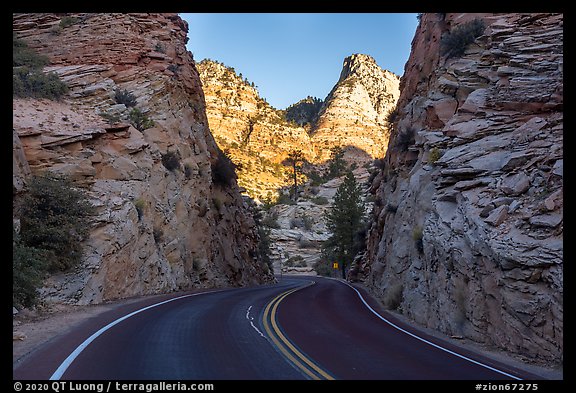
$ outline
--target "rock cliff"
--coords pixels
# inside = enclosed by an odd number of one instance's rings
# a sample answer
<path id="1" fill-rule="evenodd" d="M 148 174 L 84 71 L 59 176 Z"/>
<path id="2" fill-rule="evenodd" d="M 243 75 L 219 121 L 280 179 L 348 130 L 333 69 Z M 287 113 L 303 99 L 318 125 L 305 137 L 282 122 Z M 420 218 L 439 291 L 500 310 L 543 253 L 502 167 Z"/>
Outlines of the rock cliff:
<path id="1" fill-rule="evenodd" d="M 371 189 L 377 199 L 367 242 L 367 251 L 357 270 L 358 274 L 389 309 L 394 309 L 419 324 L 507 351 L 525 359 L 550 364 L 561 362 L 563 355 L 563 15 L 557 14 L 423 14 L 412 43 L 412 51 L 401 80 L 397 117 L 382 170 L 374 180 Z M 451 35 L 473 28 L 475 24 L 483 29 L 460 55 L 451 55 L 457 51 L 449 47 Z"/>
<path id="2" fill-rule="evenodd" d="M 204 60 L 198 63 L 198 68 L 202 82 L 206 99 L 208 121 L 211 129 L 221 149 L 227 151 L 234 162 L 239 165 L 239 183 L 251 197 L 259 199 L 274 198 L 279 188 L 290 185 L 288 168 L 284 168 L 282 163 L 293 149 L 301 150 L 305 158 L 312 162 L 316 161 L 316 149 L 310 142 L 310 138 L 306 129 L 295 124 L 286 121 L 282 112 L 274 108 L 261 98 L 255 87 L 236 72 L 233 68 L 212 60 Z"/>
<path id="3" fill-rule="evenodd" d="M 67 174 L 87 191 L 98 210 L 89 239 L 85 241 L 85 254 L 81 265 L 73 271 L 50 276 L 43 291 L 45 300 L 81 304 L 96 303 L 115 298 L 202 287 L 249 285 L 274 280 L 268 268 L 259 262 L 257 251 L 258 236 L 252 214 L 234 179 L 227 184 L 215 181 L 214 171 L 218 168 L 219 150 L 211 134 L 206 116 L 204 94 L 192 54 L 185 49 L 188 26 L 175 14 L 14 14 L 13 29 L 17 37 L 51 60 L 45 71 L 55 72 L 71 89 L 62 101 L 13 99 L 14 150 L 13 181 L 14 198 L 22 191 L 28 175 L 47 170 Z M 127 121 L 129 109 L 114 97 L 117 89 L 134 95 L 136 108 L 155 123 L 138 129 Z M 162 162 L 168 154 L 178 163 L 171 169 Z M 114 117 L 126 120 L 118 122 L 106 120 Z"/>
<path id="4" fill-rule="evenodd" d="M 352 146 L 365 152 L 372 158 L 383 157 L 386 151 L 389 136 L 388 119 L 389 114 L 394 110 L 399 94 L 399 77 L 391 72 L 380 68 L 372 57 L 364 54 L 354 54 L 345 59 L 339 80 L 326 98 L 318 116 L 317 122 L 313 125 L 312 132 L 315 143 L 323 148 L 322 159 L 329 159 L 329 148 L 336 146 Z"/>
<path id="5" fill-rule="evenodd" d="M 307 161 L 316 165 L 325 164 L 330 158 L 332 147 L 344 147 L 346 151 L 345 159 L 362 164 L 383 156 L 388 140 L 388 115 L 395 107 L 399 92 L 399 78 L 394 74 L 379 67 L 371 56 L 356 54 L 345 58 L 339 81 L 324 101 L 308 97 L 282 111 L 274 108 L 261 98 L 253 84 L 242 78 L 233 68 L 212 60 L 204 60 L 197 64 L 206 99 L 208 120 L 213 133 L 221 148 L 228 151 L 234 162 L 240 164 L 239 184 L 246 189 L 248 195 L 260 199 L 276 194 L 279 189 L 290 185 L 289 172 L 281 166 L 289 152 L 296 149 L 301 150 Z"/>
<path id="6" fill-rule="evenodd" d="M 288 121 L 295 121 L 299 126 L 312 125 L 316 123 L 318 119 L 317 119 L 323 104 L 323 101 L 314 97 L 308 96 L 285 109 L 285 116 Z"/>

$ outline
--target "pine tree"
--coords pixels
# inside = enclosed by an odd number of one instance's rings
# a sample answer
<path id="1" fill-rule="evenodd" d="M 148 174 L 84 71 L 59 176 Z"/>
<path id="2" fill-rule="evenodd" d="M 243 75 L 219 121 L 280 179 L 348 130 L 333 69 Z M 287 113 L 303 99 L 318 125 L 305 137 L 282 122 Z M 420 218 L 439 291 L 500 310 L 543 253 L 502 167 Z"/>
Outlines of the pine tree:
<path id="1" fill-rule="evenodd" d="M 324 243 L 324 256 L 330 259 L 334 262 L 338 262 L 341 267 L 342 277 L 346 278 L 346 269 L 352 262 L 356 254 L 360 248 L 356 239 L 356 235 L 362 230 L 364 214 L 364 203 L 361 196 L 362 191 L 351 171 L 349 171 L 344 180 L 337 190 L 332 207 L 327 212 L 325 216 L 328 229 L 332 232 L 332 236 Z"/>
<path id="2" fill-rule="evenodd" d="M 292 166 L 293 171 L 292 175 L 293 179 L 293 200 L 297 202 L 298 196 L 298 175 L 302 173 L 302 167 L 301 165 L 304 160 L 303 154 L 301 150 L 291 150 L 286 160 L 288 165 Z"/>
<path id="3" fill-rule="evenodd" d="M 343 148 L 339 147 L 335 147 L 331 149 L 331 157 L 329 163 L 328 170 L 328 174 L 327 178 L 332 179 L 338 177 L 342 175 L 345 169 L 346 163 L 344 159 L 344 152 Z"/>

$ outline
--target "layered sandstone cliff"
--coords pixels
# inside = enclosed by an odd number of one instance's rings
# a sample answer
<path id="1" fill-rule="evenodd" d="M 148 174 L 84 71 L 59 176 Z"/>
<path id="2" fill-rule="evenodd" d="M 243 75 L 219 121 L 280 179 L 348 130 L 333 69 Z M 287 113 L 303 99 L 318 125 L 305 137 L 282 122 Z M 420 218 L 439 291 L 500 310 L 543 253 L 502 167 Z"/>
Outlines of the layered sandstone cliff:
<path id="1" fill-rule="evenodd" d="M 372 158 L 383 157 L 385 153 L 389 137 L 388 116 L 394 110 L 399 94 L 399 77 L 391 72 L 380 68 L 371 56 L 362 54 L 354 54 L 345 59 L 339 80 L 325 100 L 312 130 L 315 144 L 322 147 L 322 158 L 329 159 L 329 148 L 336 146 L 350 146 L 360 150 Z"/>
<path id="2" fill-rule="evenodd" d="M 306 129 L 285 120 L 282 112 L 274 108 L 259 96 L 258 91 L 231 68 L 215 61 L 205 60 L 197 64 L 206 99 L 208 123 L 220 147 L 228 152 L 233 161 L 239 165 L 239 183 L 251 197 L 259 199 L 274 198 L 280 188 L 290 185 L 289 168 L 284 168 L 283 162 L 292 150 L 301 150 L 305 159 L 311 162 L 316 161 L 316 149 L 310 142 L 310 138 Z"/>
<path id="3" fill-rule="evenodd" d="M 324 101 L 309 97 L 283 111 L 275 109 L 260 97 L 256 88 L 232 68 L 213 60 L 204 60 L 197 65 L 206 97 L 208 121 L 219 146 L 229 152 L 233 160 L 240 165 L 239 182 L 247 191 L 248 195 L 260 199 L 276 194 L 280 188 L 290 185 L 289 171 L 281 165 L 292 150 L 301 150 L 305 159 L 315 165 L 323 165 L 331 158 L 331 149 L 335 147 L 345 148 L 347 160 L 362 164 L 384 155 L 389 136 L 388 115 L 395 107 L 399 92 L 399 78 L 394 74 L 379 67 L 373 58 L 367 55 L 355 54 L 344 59 L 343 67 L 339 80 Z"/>
<path id="4" fill-rule="evenodd" d="M 399 111 L 382 171 L 372 183 L 372 192 L 378 197 L 367 242 L 367 252 L 359 266 L 359 275 L 390 309 L 394 309 L 416 322 L 454 336 L 460 336 L 501 349 L 528 359 L 552 364 L 561 361 L 563 357 L 563 15 L 553 14 L 423 14 L 412 44 L 412 51 L 402 78 Z M 479 18 L 486 28 L 460 56 L 441 55 L 441 38 L 475 18 Z"/>
<path id="5" fill-rule="evenodd" d="M 85 254 L 81 265 L 75 270 L 50 277 L 43 292 L 47 300 L 84 304 L 101 302 L 109 299 L 200 287 L 247 285 L 273 280 L 268 268 L 259 262 L 257 248 L 258 237 L 252 215 L 234 180 L 228 185 L 215 182 L 212 173 L 219 159 L 219 150 L 209 130 L 201 83 L 191 53 L 186 50 L 187 24 L 175 14 L 14 14 L 13 28 L 17 37 L 51 60 L 45 70 L 55 72 L 71 89 L 62 101 L 19 99 L 13 101 L 14 150 L 13 187 L 15 195 L 23 190 L 28 175 L 45 170 L 67 174 L 87 191 L 98 210 L 89 239 L 85 241 Z M 139 110 L 155 122 L 153 127 L 139 131 L 127 122 L 111 124 L 101 115 L 127 115 L 129 108 L 115 100 L 116 89 L 125 90 L 135 96 Z M 178 161 L 177 169 L 169 170 L 161 162 L 166 153 L 174 154 Z"/>

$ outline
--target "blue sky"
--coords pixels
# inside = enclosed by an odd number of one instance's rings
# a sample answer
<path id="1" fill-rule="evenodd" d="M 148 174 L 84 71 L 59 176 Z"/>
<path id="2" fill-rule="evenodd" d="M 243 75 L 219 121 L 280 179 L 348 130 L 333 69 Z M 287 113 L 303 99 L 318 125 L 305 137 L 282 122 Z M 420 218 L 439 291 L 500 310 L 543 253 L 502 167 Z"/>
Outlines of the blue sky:
<path id="1" fill-rule="evenodd" d="M 412 39 L 418 22 L 415 14 L 393 13 L 199 13 L 188 14 L 183 13 L 181 17 L 189 23 L 189 41 L 187 45 L 197 63 L 205 58 L 216 60 L 234 68 L 251 82 L 255 83 L 261 96 L 277 109 L 282 109 L 309 95 L 324 99 L 339 78 L 344 58 L 354 53 L 368 54 L 375 58 L 378 65 L 401 76 L 410 52 Z"/>

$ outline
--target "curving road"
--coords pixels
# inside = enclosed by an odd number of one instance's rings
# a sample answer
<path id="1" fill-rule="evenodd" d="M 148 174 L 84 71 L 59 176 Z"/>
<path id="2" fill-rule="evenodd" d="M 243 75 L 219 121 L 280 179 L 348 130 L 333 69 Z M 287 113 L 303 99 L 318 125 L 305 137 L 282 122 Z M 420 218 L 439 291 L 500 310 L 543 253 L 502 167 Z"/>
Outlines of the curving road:
<path id="1" fill-rule="evenodd" d="M 367 294 L 342 281 L 316 277 L 288 277 L 273 285 L 212 291 L 175 296 L 156 297 L 109 312 L 90 320 L 42 347 L 13 369 L 13 379 L 46 379 L 131 380 L 314 379 L 496 379 L 539 378 L 470 353 L 465 353 L 449 344 L 416 331 L 382 312 Z"/>

